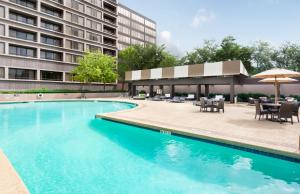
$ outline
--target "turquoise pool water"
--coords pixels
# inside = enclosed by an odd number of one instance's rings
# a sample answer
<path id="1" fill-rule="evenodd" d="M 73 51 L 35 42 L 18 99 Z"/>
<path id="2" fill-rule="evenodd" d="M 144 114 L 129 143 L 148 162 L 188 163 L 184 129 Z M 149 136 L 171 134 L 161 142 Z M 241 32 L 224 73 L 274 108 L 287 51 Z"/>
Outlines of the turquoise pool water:
<path id="1" fill-rule="evenodd" d="M 186 138 L 159 133 L 141 128 L 94 118 L 95 114 L 132 108 L 133 104 L 105 102 L 46 102 L 44 103 L 0 104 L 0 148 L 4 151 L 27 186 L 31 193 L 63 194 L 76 193 L 96 194 L 100 193 L 133 194 L 145 193 L 154 194 L 164 193 L 168 194 L 175 193 L 208 193 L 212 194 L 233 193 L 279 193 L 300 193 L 300 164 L 279 159 L 256 154 L 218 145 Z"/>

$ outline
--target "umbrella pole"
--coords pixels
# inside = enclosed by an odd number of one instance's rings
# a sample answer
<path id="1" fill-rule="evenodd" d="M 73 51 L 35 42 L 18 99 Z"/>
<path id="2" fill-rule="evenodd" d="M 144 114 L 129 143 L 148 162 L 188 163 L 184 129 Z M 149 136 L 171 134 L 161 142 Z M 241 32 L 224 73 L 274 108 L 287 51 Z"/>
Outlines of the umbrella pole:
<path id="1" fill-rule="evenodd" d="M 275 102 L 277 105 L 278 101 L 278 87 L 277 76 L 275 76 Z"/>

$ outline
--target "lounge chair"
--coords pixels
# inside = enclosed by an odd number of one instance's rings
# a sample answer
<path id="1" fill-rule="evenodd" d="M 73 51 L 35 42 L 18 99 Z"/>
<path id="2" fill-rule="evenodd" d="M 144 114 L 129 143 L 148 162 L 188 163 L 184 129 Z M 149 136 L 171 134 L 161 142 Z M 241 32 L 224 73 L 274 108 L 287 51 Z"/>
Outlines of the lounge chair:
<path id="1" fill-rule="evenodd" d="M 174 98 L 169 101 L 172 103 L 183 103 L 183 99 L 182 101 L 181 97 L 175 96 L 176 97 L 172 97 Z"/>
<path id="2" fill-rule="evenodd" d="M 296 101 L 295 98 L 291 97 L 287 97 L 284 99 L 288 102 L 295 102 Z"/>
<path id="3" fill-rule="evenodd" d="M 293 124 L 293 111 L 295 108 L 293 107 L 295 107 L 294 103 L 283 103 L 280 108 L 278 113 L 277 114 L 277 118 L 280 122 L 281 124 L 283 119 L 287 122 L 288 118 L 289 119 L 291 120 L 291 124 Z"/>
<path id="4" fill-rule="evenodd" d="M 257 116 L 259 116 L 259 120 L 262 118 L 260 117 L 266 115 L 267 119 L 268 117 L 269 112 L 268 110 L 264 110 L 263 107 L 262 107 L 260 102 L 259 101 L 255 101 L 256 112 L 255 114 L 255 118 L 256 120 Z"/>
<path id="5" fill-rule="evenodd" d="M 162 101 L 162 100 L 161 96 L 157 95 L 155 96 L 150 100 L 155 101 Z"/>
<path id="6" fill-rule="evenodd" d="M 193 94 L 188 94 L 188 97 L 187 95 L 186 100 L 195 100 L 195 95 Z"/>

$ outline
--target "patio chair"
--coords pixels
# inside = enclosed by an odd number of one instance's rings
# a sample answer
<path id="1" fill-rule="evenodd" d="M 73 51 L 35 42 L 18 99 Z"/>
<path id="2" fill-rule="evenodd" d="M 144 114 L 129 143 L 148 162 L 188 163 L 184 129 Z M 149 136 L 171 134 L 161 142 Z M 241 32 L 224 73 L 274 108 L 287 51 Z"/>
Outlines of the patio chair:
<path id="1" fill-rule="evenodd" d="M 259 117 L 259 121 L 261 118 L 261 116 L 267 115 L 266 116 L 268 120 L 268 114 L 269 114 L 268 110 L 264 110 L 262 107 L 260 102 L 259 101 L 255 101 L 256 112 L 255 115 L 255 119 L 256 119 L 258 115 Z"/>
<path id="2" fill-rule="evenodd" d="M 295 107 L 294 103 L 283 103 L 280 108 L 278 113 L 277 114 L 277 118 L 280 122 L 281 123 L 282 123 L 282 119 L 283 119 L 287 122 L 289 118 L 291 120 L 291 124 L 293 124 L 293 111 L 295 108 L 293 107 Z"/>
<path id="3" fill-rule="evenodd" d="M 259 97 L 259 102 L 262 103 L 267 103 L 272 102 L 267 98 L 269 97 Z"/>
<path id="4" fill-rule="evenodd" d="M 208 108 L 212 108 L 213 106 L 212 101 L 208 101 L 205 99 L 207 98 L 200 98 L 200 112 L 203 112 L 203 109 L 206 113 L 207 109 Z M 207 102 L 206 104 L 206 100 Z"/>
<path id="5" fill-rule="evenodd" d="M 288 102 L 294 102 L 295 100 L 295 98 L 291 97 L 287 97 L 284 99 Z"/>
<path id="6" fill-rule="evenodd" d="M 251 105 L 255 105 L 255 99 L 251 97 L 249 97 L 248 100 L 248 105 L 250 106 Z"/>
<path id="7" fill-rule="evenodd" d="M 299 124 L 299 111 L 300 103 L 294 103 L 293 116 L 297 117 L 298 122 Z"/>
<path id="8" fill-rule="evenodd" d="M 219 113 L 221 109 L 222 110 L 224 114 L 224 99 L 220 99 L 218 103 L 214 105 L 212 105 L 212 107 L 217 109 L 217 110 Z"/>

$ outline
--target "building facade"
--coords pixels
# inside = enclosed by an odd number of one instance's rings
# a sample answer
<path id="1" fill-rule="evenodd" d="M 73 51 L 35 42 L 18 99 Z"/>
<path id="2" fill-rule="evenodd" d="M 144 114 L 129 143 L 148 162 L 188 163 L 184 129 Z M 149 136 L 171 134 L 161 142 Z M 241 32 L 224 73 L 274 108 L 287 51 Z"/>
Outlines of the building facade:
<path id="1" fill-rule="evenodd" d="M 0 90 L 42 88 L 42 87 L 54 89 L 80 89 L 80 84 L 73 81 L 71 73 L 74 67 L 78 65 L 78 59 L 83 56 L 84 52 L 97 50 L 109 55 L 117 56 L 118 48 L 118 15 L 118 4 L 117 0 L 0 0 Z M 99 84 L 91 84 L 89 89 L 99 89 Z"/>
<path id="2" fill-rule="evenodd" d="M 131 45 L 139 44 L 145 46 L 143 45 L 150 44 L 156 44 L 156 22 L 144 16 L 125 6 L 121 4 L 119 4 L 118 15 L 118 49 L 121 50 Z"/>

